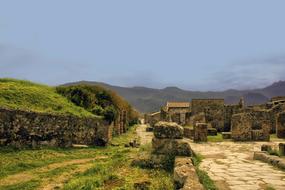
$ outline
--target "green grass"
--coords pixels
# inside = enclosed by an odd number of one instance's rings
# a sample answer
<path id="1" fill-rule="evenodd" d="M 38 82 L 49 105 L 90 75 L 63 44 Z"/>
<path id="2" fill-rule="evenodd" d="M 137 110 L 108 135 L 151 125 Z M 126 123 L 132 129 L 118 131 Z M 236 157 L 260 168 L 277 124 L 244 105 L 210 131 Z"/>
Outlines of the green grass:
<path id="1" fill-rule="evenodd" d="M 112 142 L 121 145 L 117 146 L 80 148 L 72 148 L 68 149 L 58 148 L 48 148 L 32 150 L 28 149 L 24 150 L 16 150 L 12 148 L 8 148 L 0 147 L 0 183 L 9 176 L 23 172 L 28 173 L 34 177 L 26 181 L 21 181 L 8 185 L 0 185 L 0 190 L 8 189 L 40 189 L 44 184 L 50 180 L 59 178 L 63 174 L 70 173 L 79 168 L 79 165 L 69 165 L 43 171 L 39 168 L 45 167 L 50 164 L 55 163 L 63 163 L 70 160 L 88 158 L 99 158 L 95 160 L 88 162 L 89 167 L 85 171 L 73 173 L 64 183 L 62 189 L 69 190 L 84 189 L 82 190 L 101 189 L 119 189 L 123 190 L 134 189 L 134 183 L 142 181 L 150 181 L 150 190 L 163 189 L 167 190 L 173 189 L 173 183 L 172 174 L 164 170 L 156 169 L 143 169 L 135 166 L 131 166 L 131 162 L 140 155 L 141 151 L 149 152 L 151 150 L 149 145 L 145 145 L 140 148 L 125 148 L 124 145 L 134 138 L 136 138 L 135 127 L 132 127 L 127 133 L 114 138 Z"/>
<path id="2" fill-rule="evenodd" d="M 209 143 L 210 142 L 222 142 L 223 140 L 222 134 L 220 133 L 218 133 L 217 136 L 208 136 L 207 138 Z"/>
<path id="3" fill-rule="evenodd" d="M 89 117 L 94 115 L 87 111 L 82 108 L 76 106 L 65 98 L 57 93 L 56 92 L 55 88 L 39 84 L 36 84 L 28 81 L 12 79 L 7 79 L 3 78 L 5 79 L 0 79 L 0 107 L 23 110 L 38 112 L 59 114 L 68 115 L 74 115 L 82 117 Z"/>
<path id="4" fill-rule="evenodd" d="M 270 186 L 268 186 L 264 189 L 267 190 L 274 190 L 276 189 Z"/>
<path id="5" fill-rule="evenodd" d="M 4 186 L 0 187 L 0 190 L 29 190 L 38 188 L 40 184 L 40 181 L 38 180 L 32 180 L 22 183 L 20 183 L 13 185 Z"/>
<path id="6" fill-rule="evenodd" d="M 198 176 L 200 182 L 204 187 L 205 189 L 210 190 L 218 190 L 213 181 L 208 175 L 207 172 L 203 171 L 204 170 L 199 169 L 199 166 L 203 158 L 201 155 L 197 154 L 195 154 L 192 158 L 194 166 L 195 166 L 196 172 Z"/>

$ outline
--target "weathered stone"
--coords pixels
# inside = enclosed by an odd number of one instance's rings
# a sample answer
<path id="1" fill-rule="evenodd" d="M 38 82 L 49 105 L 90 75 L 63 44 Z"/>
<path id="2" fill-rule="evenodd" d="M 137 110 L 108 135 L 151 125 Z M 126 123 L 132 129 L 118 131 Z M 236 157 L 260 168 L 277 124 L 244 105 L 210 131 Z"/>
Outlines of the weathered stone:
<path id="1" fill-rule="evenodd" d="M 278 138 L 285 138 L 285 112 L 281 113 L 280 113 L 277 118 L 277 122 L 276 133 Z"/>
<path id="2" fill-rule="evenodd" d="M 197 113 L 193 115 L 190 119 L 191 121 L 191 123 L 194 127 L 196 124 L 197 123 L 206 123 L 205 113 L 203 112 L 199 112 L 201 113 Z"/>
<path id="3" fill-rule="evenodd" d="M 0 139 L 5 139 L 5 141 L 0 142 L 4 145 L 13 145 L 20 148 L 26 146 L 36 147 L 39 146 L 52 146 L 69 147 L 73 144 L 100 145 L 103 146 L 108 143 L 112 136 L 112 126 L 106 123 L 101 118 L 81 118 L 74 116 L 55 115 L 47 113 L 40 113 L 17 110 L 4 109 L 0 108 Z"/>
<path id="4" fill-rule="evenodd" d="M 231 132 L 222 132 L 222 135 L 223 139 L 231 139 Z"/>
<path id="5" fill-rule="evenodd" d="M 200 183 L 194 167 L 192 163 L 192 161 L 190 157 L 176 157 L 175 160 L 174 174 L 174 178 L 175 188 L 178 189 L 183 188 L 181 189 L 188 190 L 193 189 L 198 190 L 203 189 L 201 184 Z"/>
<path id="6" fill-rule="evenodd" d="M 269 141 L 270 137 L 270 133 L 269 135 L 271 129 L 269 119 L 269 112 L 260 110 L 251 110 L 246 112 L 238 114 L 234 114 L 232 117 L 231 129 L 232 135 L 232 139 L 236 141 Z"/>
<path id="7" fill-rule="evenodd" d="M 278 168 L 279 168 L 283 170 L 285 170 L 285 160 L 283 160 L 278 163 Z"/>
<path id="8" fill-rule="evenodd" d="M 196 125 L 194 127 L 194 142 L 207 142 L 207 124 L 205 123 L 196 123 Z"/>
<path id="9" fill-rule="evenodd" d="M 191 156 L 192 152 L 190 145 L 186 140 L 180 139 L 165 139 L 153 138 L 152 141 L 153 153 L 158 154 L 167 154 L 179 156 Z"/>
<path id="10" fill-rule="evenodd" d="M 145 114 L 145 123 L 149 124 L 151 126 L 149 127 L 154 127 L 155 124 L 161 120 L 161 113 L 159 112 L 155 112 L 150 114 Z"/>
<path id="11" fill-rule="evenodd" d="M 184 127 L 184 137 L 188 138 L 193 139 L 194 135 L 194 129 L 189 127 Z"/>
<path id="12" fill-rule="evenodd" d="M 269 137 L 269 133 L 264 133 L 264 130 L 253 130 L 251 131 L 252 133 L 252 139 L 250 140 L 257 141 L 269 141 L 270 135 Z"/>
<path id="13" fill-rule="evenodd" d="M 200 113 L 203 112 L 205 116 L 205 121 L 199 121 L 197 122 L 204 123 L 209 123 L 211 124 L 213 128 L 215 128 L 219 131 L 223 131 L 224 127 L 224 103 L 224 99 L 192 99 L 192 105 L 191 110 L 192 108 L 192 114 L 195 115 Z"/>
<path id="14" fill-rule="evenodd" d="M 272 146 L 271 145 L 263 144 L 261 147 L 261 151 L 265 151 L 268 152 L 272 150 Z"/>
<path id="15" fill-rule="evenodd" d="M 178 139 L 182 139 L 183 137 L 183 127 L 173 122 L 159 122 L 155 124 L 154 129 L 154 136 L 157 138 L 161 138 Z"/>
<path id="16" fill-rule="evenodd" d="M 243 113 L 239 114 L 236 114 L 232 116 L 232 121 L 231 130 L 232 134 L 231 135 L 233 140 L 239 141 L 247 141 L 252 139 L 251 135 L 251 123 L 247 116 Z"/>
<path id="17" fill-rule="evenodd" d="M 258 160 L 265 162 L 268 162 L 269 158 L 267 153 L 265 152 L 254 152 L 254 154 L 253 159 Z"/>
<path id="18" fill-rule="evenodd" d="M 208 128 L 207 130 L 209 131 L 207 131 L 209 136 L 217 136 L 217 129 L 213 128 Z"/>
<path id="19" fill-rule="evenodd" d="M 279 151 L 280 155 L 285 156 L 285 143 L 279 143 Z"/>

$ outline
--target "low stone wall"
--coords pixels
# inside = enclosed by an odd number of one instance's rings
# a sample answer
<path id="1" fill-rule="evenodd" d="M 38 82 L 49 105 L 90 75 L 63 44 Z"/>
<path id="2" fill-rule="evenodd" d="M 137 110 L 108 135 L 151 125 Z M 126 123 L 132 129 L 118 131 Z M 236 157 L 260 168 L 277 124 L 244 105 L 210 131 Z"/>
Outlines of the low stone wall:
<path id="1" fill-rule="evenodd" d="M 10 145 L 18 147 L 27 146 L 37 147 L 42 145 L 53 146 L 68 147 L 74 144 L 101 145 L 100 146 L 107 144 L 111 138 L 112 134 L 112 127 L 99 118 L 81 118 L 73 116 L 51 115 L 53 114 L 31 112 L 16 110 L 12 110 L 0 108 L 0 145 Z"/>
<path id="2" fill-rule="evenodd" d="M 267 154 L 269 153 L 262 151 L 260 152 L 254 152 L 254 157 L 252 157 L 256 160 L 259 160 L 267 163 L 279 168 L 280 169 L 285 170 L 285 158 L 281 158 L 277 156 Z"/>

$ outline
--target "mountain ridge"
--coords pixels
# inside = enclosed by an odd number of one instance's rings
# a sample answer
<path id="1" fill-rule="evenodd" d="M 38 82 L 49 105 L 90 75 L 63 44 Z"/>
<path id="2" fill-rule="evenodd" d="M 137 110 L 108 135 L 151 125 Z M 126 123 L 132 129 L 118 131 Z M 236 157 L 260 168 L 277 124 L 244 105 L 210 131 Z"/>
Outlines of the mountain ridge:
<path id="1" fill-rule="evenodd" d="M 239 101 L 240 97 L 244 97 L 246 105 L 252 105 L 261 104 L 267 102 L 271 98 L 275 96 L 285 96 L 285 81 L 280 81 L 276 82 L 271 85 L 261 88 L 246 90 L 240 90 L 230 89 L 222 91 L 194 91 L 181 89 L 177 87 L 173 86 L 166 87 L 162 89 L 158 89 L 140 86 L 128 87 L 124 87 L 107 84 L 107 83 L 91 81 L 78 81 L 64 84 L 64 86 L 79 84 L 99 85 L 114 91 L 124 98 L 139 111 L 144 113 L 151 112 L 159 110 L 161 106 L 165 105 L 166 101 L 191 101 L 191 99 L 200 98 L 224 98 L 227 104 L 234 104 Z"/>

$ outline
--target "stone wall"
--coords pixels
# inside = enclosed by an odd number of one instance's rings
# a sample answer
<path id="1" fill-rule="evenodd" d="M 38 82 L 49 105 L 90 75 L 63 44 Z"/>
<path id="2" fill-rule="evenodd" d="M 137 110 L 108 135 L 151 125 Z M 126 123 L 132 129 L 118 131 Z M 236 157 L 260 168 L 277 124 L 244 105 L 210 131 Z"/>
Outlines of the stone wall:
<path id="1" fill-rule="evenodd" d="M 195 115 L 200 113 L 203 112 L 205 113 L 206 122 L 211 124 L 213 128 L 215 128 L 219 131 L 223 131 L 224 127 L 224 111 L 225 113 L 224 106 L 224 99 L 193 99 L 191 103 L 193 104 L 191 105 L 192 111 L 192 115 Z"/>
<path id="2" fill-rule="evenodd" d="M 277 118 L 277 126 L 276 130 L 277 128 L 276 133 L 278 138 L 285 138 L 285 112 L 281 113 L 280 113 Z"/>
<path id="3" fill-rule="evenodd" d="M 233 115 L 239 113 L 243 112 L 243 108 L 239 105 L 238 104 L 236 105 L 225 105 L 224 120 L 224 132 L 229 132 L 231 129 L 231 120 Z"/>
<path id="4" fill-rule="evenodd" d="M 114 125 L 113 130 L 113 131 L 115 135 L 119 135 L 126 132 L 127 130 L 128 123 L 127 122 L 127 112 L 125 111 L 120 111 L 117 118 L 114 122 L 113 125 Z"/>
<path id="5" fill-rule="evenodd" d="M 235 114 L 232 117 L 231 127 L 232 139 L 236 141 L 268 141 L 270 138 L 270 115 L 268 111 L 260 110 L 259 111 L 255 110 L 248 110 L 243 113 Z"/>
<path id="6" fill-rule="evenodd" d="M 81 118 L 73 116 L 51 115 L 53 114 L 31 112 L 5 109 L 1 108 L 0 111 L 0 145 L 10 145 L 18 147 L 27 146 L 37 147 L 42 145 L 53 146 L 68 147 L 74 144 L 101 145 L 106 145 L 112 137 L 112 127 L 99 118 Z"/>

